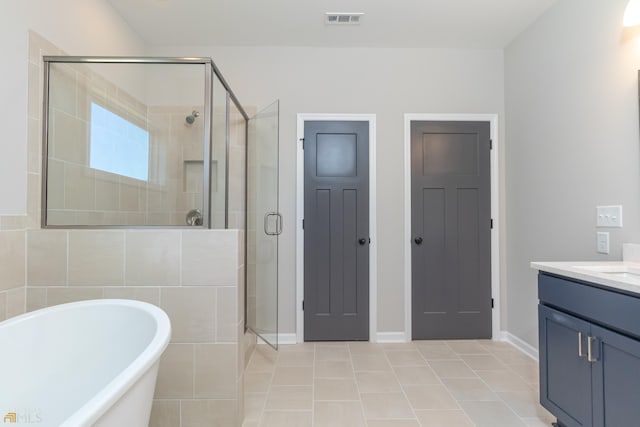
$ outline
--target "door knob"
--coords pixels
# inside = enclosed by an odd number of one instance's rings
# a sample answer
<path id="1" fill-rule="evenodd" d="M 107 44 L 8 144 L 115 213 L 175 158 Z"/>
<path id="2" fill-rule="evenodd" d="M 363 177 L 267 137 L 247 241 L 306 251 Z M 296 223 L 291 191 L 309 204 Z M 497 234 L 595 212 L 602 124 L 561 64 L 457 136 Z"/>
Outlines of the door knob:
<path id="1" fill-rule="evenodd" d="M 416 237 L 414 240 L 414 241 L 417 245 L 421 245 L 423 241 L 423 238 L 421 237 Z"/>
<path id="2" fill-rule="evenodd" d="M 366 241 L 366 239 L 364 238 L 362 238 L 358 240 L 358 243 L 361 245 L 365 245 Z"/>

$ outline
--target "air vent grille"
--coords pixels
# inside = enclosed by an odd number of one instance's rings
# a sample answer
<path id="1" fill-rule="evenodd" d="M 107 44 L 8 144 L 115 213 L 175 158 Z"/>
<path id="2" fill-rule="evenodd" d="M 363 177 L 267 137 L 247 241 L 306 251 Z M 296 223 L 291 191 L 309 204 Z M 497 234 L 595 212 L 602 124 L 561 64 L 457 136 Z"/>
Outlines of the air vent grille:
<path id="1" fill-rule="evenodd" d="M 331 25 L 358 25 L 361 21 L 364 13 L 331 13 L 327 12 L 325 15 L 325 23 Z"/>

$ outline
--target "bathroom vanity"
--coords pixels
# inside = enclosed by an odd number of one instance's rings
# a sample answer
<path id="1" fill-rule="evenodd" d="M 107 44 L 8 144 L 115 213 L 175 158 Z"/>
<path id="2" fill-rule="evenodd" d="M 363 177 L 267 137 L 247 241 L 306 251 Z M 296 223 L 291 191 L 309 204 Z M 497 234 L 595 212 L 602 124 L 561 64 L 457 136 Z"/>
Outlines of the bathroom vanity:
<path id="1" fill-rule="evenodd" d="M 626 262 L 610 263 L 531 263 L 532 268 L 538 269 L 540 390 L 540 403 L 557 418 L 559 426 L 570 427 L 619 427 L 640 425 L 640 264 Z"/>

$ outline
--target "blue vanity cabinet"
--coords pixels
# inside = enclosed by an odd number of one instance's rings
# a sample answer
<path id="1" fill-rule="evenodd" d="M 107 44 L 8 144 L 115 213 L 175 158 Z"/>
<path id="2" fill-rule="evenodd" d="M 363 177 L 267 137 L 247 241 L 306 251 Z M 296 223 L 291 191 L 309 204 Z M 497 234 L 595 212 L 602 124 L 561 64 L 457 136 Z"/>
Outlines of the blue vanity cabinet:
<path id="1" fill-rule="evenodd" d="M 592 401 L 591 364 L 587 361 L 585 348 L 580 349 L 579 345 L 589 336 L 590 324 L 577 318 L 545 306 L 539 305 L 539 321 L 540 389 L 541 404 L 554 415 L 567 427 L 592 427 Z"/>
<path id="2" fill-rule="evenodd" d="M 594 325 L 591 329 L 591 334 L 597 341 L 598 354 L 593 355 L 598 360 L 592 364 L 593 392 L 593 413 L 594 425 L 601 426 L 635 426 L 640 425 L 640 341 L 630 338 L 607 329 Z"/>
<path id="3" fill-rule="evenodd" d="M 556 417 L 560 426 L 571 427 L 623 427 L 640 426 L 640 296 L 568 278 L 541 273 L 538 280 L 538 287 L 540 303 L 538 309 L 539 319 L 540 399 L 541 404 Z"/>

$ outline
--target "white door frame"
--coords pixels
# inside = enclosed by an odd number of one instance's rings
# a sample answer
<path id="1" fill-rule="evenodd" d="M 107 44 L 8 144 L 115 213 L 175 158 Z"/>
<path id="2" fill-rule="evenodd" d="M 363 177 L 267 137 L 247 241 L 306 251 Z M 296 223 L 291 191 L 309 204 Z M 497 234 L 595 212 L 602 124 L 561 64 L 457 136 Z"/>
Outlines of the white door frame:
<path id="1" fill-rule="evenodd" d="M 494 306 L 492 313 L 492 339 L 497 340 L 502 339 L 501 335 L 500 296 L 500 273 L 499 244 L 502 225 L 499 219 L 500 196 L 499 191 L 499 141 L 498 114 L 430 114 L 408 113 L 404 115 L 405 134 L 404 152 L 405 162 L 405 228 L 404 232 L 405 280 L 405 341 L 411 341 L 412 335 L 412 303 L 411 298 L 412 292 L 411 237 L 411 121 L 481 121 L 490 123 L 490 137 L 492 141 L 492 149 L 490 155 L 491 198 L 491 217 L 493 221 L 493 228 L 491 232 L 491 289 Z"/>
<path id="2" fill-rule="evenodd" d="M 367 121 L 369 125 L 369 234 L 371 241 L 369 248 L 369 340 L 375 343 L 377 335 L 377 250 L 376 227 L 376 114 L 333 114 L 311 113 L 298 113 L 297 118 L 297 179 L 296 226 L 296 339 L 298 343 L 304 342 L 304 314 L 302 308 L 302 303 L 304 295 L 304 233 L 302 227 L 302 221 L 304 217 L 304 153 L 301 142 L 304 137 L 304 121 Z"/>

